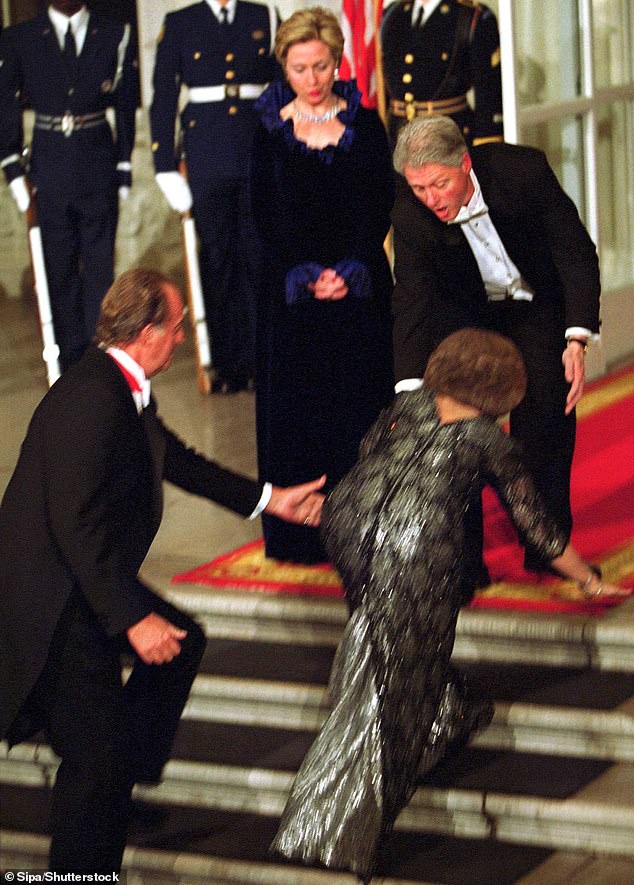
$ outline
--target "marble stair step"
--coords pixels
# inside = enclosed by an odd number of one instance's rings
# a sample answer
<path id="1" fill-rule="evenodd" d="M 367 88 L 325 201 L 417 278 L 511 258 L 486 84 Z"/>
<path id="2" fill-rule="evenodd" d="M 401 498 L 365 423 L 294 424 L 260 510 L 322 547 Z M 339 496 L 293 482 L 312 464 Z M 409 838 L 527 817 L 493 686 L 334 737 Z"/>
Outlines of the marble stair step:
<path id="1" fill-rule="evenodd" d="M 570 706 L 597 706 L 607 708 L 617 705 L 631 695 L 634 684 L 630 673 L 584 667 L 507 661 L 465 661 L 454 658 L 453 665 L 487 687 L 487 691 L 499 699 L 508 700 L 526 699 L 537 703 L 550 701 L 555 696 L 558 704 Z M 240 641 L 209 638 L 199 670 L 201 675 L 317 685 L 326 685 L 334 656 L 334 646 L 329 648 L 284 643 Z"/>
<path id="2" fill-rule="evenodd" d="M 479 786 L 421 786 L 397 821 L 397 829 L 402 830 L 537 845 L 548 848 L 634 856 L 634 764 L 582 766 L 581 776 L 559 789 L 560 796 L 549 797 L 549 779 L 554 782 L 553 763 L 539 771 L 534 768 L 530 776 L 519 765 L 515 770 L 517 785 L 524 789 L 528 783 L 536 783 L 532 794 L 510 792 L 509 779 L 512 769 L 497 766 L 490 761 L 489 771 L 479 781 Z M 136 786 L 134 795 L 150 803 L 254 814 L 265 817 L 278 817 L 282 812 L 293 777 L 292 771 L 212 764 L 175 759 L 166 765 L 164 781 L 157 787 Z M 0 764 L 0 777 L 4 786 L 43 788 L 52 784 L 57 761 L 47 748 L 40 747 L 38 763 L 26 758 L 27 747 L 15 747 L 13 762 Z M 465 768 L 461 775 L 467 784 L 476 784 L 476 770 Z M 504 791 L 491 789 L 491 778 L 494 773 Z"/>
<path id="3" fill-rule="evenodd" d="M 178 805 L 163 805 L 161 819 L 152 826 L 133 825 L 124 862 L 129 872 L 145 870 L 148 885 L 181 880 L 172 878 L 176 869 L 184 884 L 196 885 L 200 882 L 247 882 L 265 885 L 330 885 L 358 885 L 358 880 L 350 875 L 294 865 L 269 854 L 268 848 L 278 826 L 277 817 L 263 817 L 239 811 L 220 811 L 204 808 L 184 808 Z M 375 882 L 396 885 L 414 882 L 426 885 L 513 885 L 517 879 L 531 873 L 552 857 L 552 849 L 435 834 L 424 834 L 402 830 L 395 832 L 391 838 Z M 42 868 L 47 846 L 45 832 L 50 796 L 43 790 L 8 790 L 4 787 L 0 794 L 9 811 L 4 832 L 0 833 L 3 855 L 20 851 L 40 852 L 39 864 L 32 861 L 34 868 Z"/>
<path id="4" fill-rule="evenodd" d="M 494 675 L 472 667 L 467 670 L 498 697 L 498 691 L 506 701 L 496 701 L 494 718 L 489 727 L 475 736 L 472 742 L 481 747 L 558 755 L 634 762 L 634 699 L 631 675 L 568 671 L 536 672 L 532 667 L 505 674 L 497 667 Z M 276 729 L 281 731 L 314 733 L 321 725 L 328 713 L 326 690 L 323 686 L 266 680 L 202 675 L 197 677 L 183 715 L 185 722 L 215 723 L 259 729 Z M 580 703 L 603 702 L 603 708 L 589 709 L 571 706 L 575 701 Z M 555 700 L 552 704 L 537 702 L 543 698 Z M 308 738 L 298 745 L 307 745 Z"/>
<path id="5" fill-rule="evenodd" d="M 513 746 L 507 750 L 471 745 L 452 754 L 425 779 L 425 784 L 445 788 L 458 788 L 560 798 L 573 795 L 608 769 L 611 764 L 611 760 L 518 752 Z M 314 733 L 282 731 L 270 728 L 248 728 L 183 720 L 176 739 L 173 758 L 229 767 L 244 766 L 267 770 L 297 770 L 314 738 Z"/>
<path id="6" fill-rule="evenodd" d="M 547 614 L 542 612 L 518 612 L 477 609 L 464 609 L 458 619 L 454 656 L 456 661 L 509 662 L 561 666 L 630 672 L 634 672 L 634 600 L 628 600 L 616 609 L 600 616 Z M 328 648 L 336 647 L 347 619 L 347 611 L 344 601 L 337 599 L 257 592 L 204 590 L 179 585 L 178 589 L 169 591 L 168 597 L 178 605 L 185 607 L 201 621 L 209 638 Z"/>
<path id="7" fill-rule="evenodd" d="M 592 706 L 608 709 L 616 706 L 631 695 L 634 687 L 631 673 L 599 670 L 590 667 L 560 666 L 508 662 L 468 661 L 453 660 L 453 664 L 457 669 L 485 687 L 489 694 L 506 701 L 526 700 L 535 703 L 555 703 L 559 705 L 583 707 Z M 199 670 L 201 676 L 224 678 L 241 678 L 246 682 L 297 683 L 308 686 L 308 695 L 313 690 L 312 686 L 327 685 L 335 649 L 264 642 L 258 643 L 235 640 L 218 640 L 209 638 Z M 230 691 L 236 690 L 232 684 Z"/>

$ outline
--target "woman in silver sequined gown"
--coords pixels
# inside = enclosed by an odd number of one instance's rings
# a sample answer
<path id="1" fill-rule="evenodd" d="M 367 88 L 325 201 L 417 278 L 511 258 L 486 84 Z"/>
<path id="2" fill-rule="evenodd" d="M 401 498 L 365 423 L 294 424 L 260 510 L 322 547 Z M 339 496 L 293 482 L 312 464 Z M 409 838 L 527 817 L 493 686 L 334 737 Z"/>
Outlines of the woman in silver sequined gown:
<path id="1" fill-rule="evenodd" d="M 322 531 L 327 551 L 342 578 L 352 615 L 338 649 L 329 688 L 333 709 L 297 774 L 272 849 L 288 857 L 351 870 L 367 882 L 374 868 L 377 850 L 420 781 L 452 745 L 464 743 L 473 730 L 490 722 L 493 704 L 472 693 L 464 680 L 451 670 L 450 661 L 461 598 L 463 519 L 466 506 L 488 483 L 495 488 L 521 534 L 550 561 L 562 553 L 568 540 L 545 514 L 521 462 L 518 445 L 502 432 L 494 417 L 482 416 L 441 424 L 433 391 L 424 389 L 398 395 L 391 408 L 384 411 L 362 442 L 358 463 L 330 494 L 323 509 Z"/>

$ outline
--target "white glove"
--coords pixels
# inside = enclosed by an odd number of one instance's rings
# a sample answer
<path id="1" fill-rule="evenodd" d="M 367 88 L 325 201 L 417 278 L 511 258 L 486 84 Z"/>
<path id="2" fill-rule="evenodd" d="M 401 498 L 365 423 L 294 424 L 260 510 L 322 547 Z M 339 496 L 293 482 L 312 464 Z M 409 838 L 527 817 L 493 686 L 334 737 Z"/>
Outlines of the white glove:
<path id="1" fill-rule="evenodd" d="M 130 193 L 130 187 L 124 186 L 120 186 L 118 189 L 118 194 L 120 201 L 126 201 Z"/>
<path id="2" fill-rule="evenodd" d="M 185 212 L 192 208 L 193 201 L 191 191 L 185 178 L 178 171 L 171 171 L 167 172 L 157 173 L 155 177 L 157 182 L 171 208 L 180 213 Z"/>
<path id="3" fill-rule="evenodd" d="M 9 184 L 10 190 L 20 212 L 26 212 L 30 204 L 30 195 L 25 176 L 20 176 L 13 179 Z"/>

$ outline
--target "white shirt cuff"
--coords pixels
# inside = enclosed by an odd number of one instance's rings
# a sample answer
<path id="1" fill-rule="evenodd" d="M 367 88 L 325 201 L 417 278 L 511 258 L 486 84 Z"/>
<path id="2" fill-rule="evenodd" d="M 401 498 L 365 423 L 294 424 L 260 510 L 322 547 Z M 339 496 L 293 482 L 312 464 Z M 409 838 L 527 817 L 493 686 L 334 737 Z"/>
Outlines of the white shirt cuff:
<path id="1" fill-rule="evenodd" d="M 406 379 L 403 379 L 396 383 L 395 388 L 395 393 L 397 394 L 403 392 L 412 391 L 420 389 L 423 384 L 423 380 L 419 378 L 410 378 Z"/>
<path id="2" fill-rule="evenodd" d="M 263 487 L 261 495 L 258 504 L 248 518 L 249 520 L 253 520 L 261 514 L 266 507 L 270 500 L 272 495 L 272 485 L 270 482 L 266 482 Z"/>
<path id="3" fill-rule="evenodd" d="M 588 343 L 593 341 L 595 342 L 600 340 L 600 334 L 591 332 L 591 330 L 581 327 L 570 327 L 566 329 L 565 334 L 566 339 L 573 337 L 582 337 L 587 339 Z"/>

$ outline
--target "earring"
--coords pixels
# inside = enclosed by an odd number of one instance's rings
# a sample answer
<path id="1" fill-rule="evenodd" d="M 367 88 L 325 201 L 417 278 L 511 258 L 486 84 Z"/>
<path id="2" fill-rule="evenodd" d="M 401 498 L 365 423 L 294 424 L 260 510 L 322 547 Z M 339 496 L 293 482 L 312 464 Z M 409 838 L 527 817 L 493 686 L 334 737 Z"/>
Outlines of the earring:
<path id="1" fill-rule="evenodd" d="M 339 75 L 339 69 L 337 66 L 334 71 L 334 78 L 337 79 L 338 79 Z"/>

